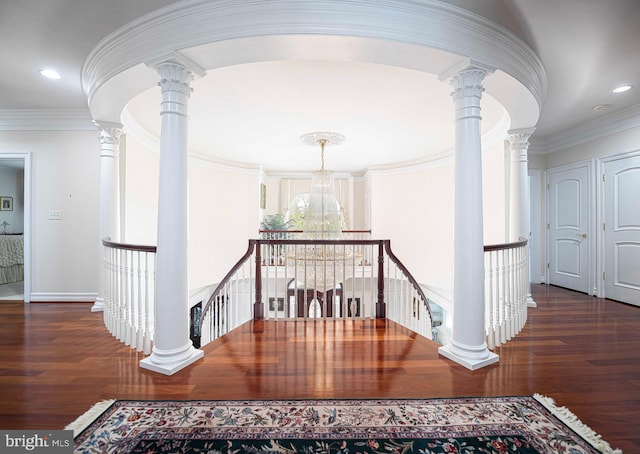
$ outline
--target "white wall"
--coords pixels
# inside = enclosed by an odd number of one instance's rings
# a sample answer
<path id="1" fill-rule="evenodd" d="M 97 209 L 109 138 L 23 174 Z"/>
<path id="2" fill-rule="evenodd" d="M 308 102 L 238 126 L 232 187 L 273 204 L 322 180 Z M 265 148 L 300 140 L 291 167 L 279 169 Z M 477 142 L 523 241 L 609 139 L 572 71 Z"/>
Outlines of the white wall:
<path id="1" fill-rule="evenodd" d="M 6 229 L 7 233 L 24 233 L 24 227 L 23 221 L 24 215 L 24 170 L 12 167 L 6 167 L 2 165 L 2 160 L 0 160 L 0 197 L 13 197 L 13 210 L 9 211 L 0 211 L 0 232 L 3 231 L 1 224 L 6 221 L 9 225 Z"/>
<path id="2" fill-rule="evenodd" d="M 550 169 L 587 160 L 604 158 L 638 150 L 640 149 L 640 127 L 636 127 L 588 142 L 579 144 L 543 155 L 530 155 L 528 159 L 530 171 L 537 170 L 543 173 Z M 538 224 L 531 227 L 537 228 L 543 243 L 539 250 L 537 260 L 543 265 L 542 273 L 546 269 L 545 265 L 548 261 L 547 254 L 547 232 L 546 225 L 548 221 L 546 212 L 547 196 L 546 183 L 540 184 L 540 218 Z M 600 195 L 600 191 L 596 189 L 596 204 L 593 208 L 593 212 L 596 213 L 598 203 L 597 199 Z M 595 188 L 602 184 L 600 179 L 593 175 Z M 601 255 L 598 251 L 594 257 L 595 261 Z M 598 275 L 593 279 L 598 280 Z"/>
<path id="3" fill-rule="evenodd" d="M 123 242 L 140 245 L 157 245 L 157 220 L 159 176 L 159 154 L 136 141 L 132 135 L 128 135 L 120 141 L 126 140 L 125 152 L 121 154 L 122 166 L 123 171 L 120 176 L 125 189 L 122 199 L 123 203 L 121 207 L 124 228 L 122 232 Z"/>
<path id="4" fill-rule="evenodd" d="M 370 193 L 370 220 L 373 237 L 377 239 L 391 239 L 392 250 L 420 283 L 444 289 L 451 289 L 453 246 L 453 166 L 452 159 L 441 163 L 401 172 L 372 172 L 368 174 Z"/>
<path id="5" fill-rule="evenodd" d="M 482 176 L 483 190 L 483 232 L 485 245 L 501 244 L 508 241 L 507 229 L 508 221 L 508 208 L 509 204 L 508 197 L 509 173 L 509 151 L 504 142 L 499 142 L 482 152 L 482 162 L 483 172 Z"/>
<path id="6" fill-rule="evenodd" d="M 190 289 L 219 282 L 237 261 L 246 252 L 249 238 L 257 238 L 259 226 L 259 171 L 223 168 L 200 161 L 192 163 L 189 168 L 190 192 L 190 234 L 189 243 Z"/>
<path id="7" fill-rule="evenodd" d="M 32 245 L 31 270 L 32 281 L 31 301 L 92 301 L 96 298 L 97 286 L 99 244 L 98 239 L 99 218 L 100 150 L 97 131 L 33 132 L 4 132 L 0 133 L 0 153 L 32 152 Z M 61 210 L 62 220 L 48 220 L 49 210 Z"/>
<path id="8" fill-rule="evenodd" d="M 219 282 L 248 248 L 248 239 L 257 237 L 259 222 L 259 174 L 257 170 L 236 169 L 220 166 L 192 158 L 189 163 L 189 288 L 194 289 Z M 126 146 L 125 180 L 126 191 L 123 210 L 125 219 L 125 243 L 155 245 L 157 241 L 157 208 L 159 177 L 159 154 L 136 141 L 132 136 L 128 136 Z"/>
<path id="9" fill-rule="evenodd" d="M 266 208 L 263 215 L 283 214 L 287 219 L 290 202 L 300 193 L 307 193 L 311 191 L 311 174 L 307 176 L 298 176 L 294 177 L 282 176 L 266 176 L 264 181 L 266 185 L 267 195 Z M 366 181 L 362 178 L 358 178 L 342 174 L 334 174 L 334 190 L 338 201 L 348 216 L 348 224 L 347 229 L 365 229 L 364 208 L 364 186 Z"/>
<path id="10" fill-rule="evenodd" d="M 546 168 L 549 169 L 568 164 L 595 158 L 600 158 L 624 153 L 640 149 L 640 127 L 636 127 L 622 132 L 604 137 L 600 139 L 566 148 L 546 155 Z"/>
<path id="11" fill-rule="evenodd" d="M 420 283 L 448 291 L 452 290 L 454 203 L 454 167 L 453 157 L 431 164 L 401 171 L 369 172 L 371 230 L 375 238 L 392 239 L 392 248 Z M 499 244 L 506 242 L 506 188 L 504 143 L 500 142 L 483 152 L 483 222 L 485 244 Z"/>

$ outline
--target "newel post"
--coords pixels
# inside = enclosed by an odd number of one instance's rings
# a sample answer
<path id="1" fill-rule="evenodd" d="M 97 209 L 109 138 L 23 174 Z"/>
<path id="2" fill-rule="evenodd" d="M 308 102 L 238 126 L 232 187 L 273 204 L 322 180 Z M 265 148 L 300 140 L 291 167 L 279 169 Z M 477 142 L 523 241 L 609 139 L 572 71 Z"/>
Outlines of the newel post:
<path id="1" fill-rule="evenodd" d="M 376 318 L 382 319 L 386 318 L 386 307 L 384 299 L 384 244 L 381 240 L 378 247 L 378 294 L 376 306 Z"/>
<path id="2" fill-rule="evenodd" d="M 262 303 L 262 284 L 261 269 L 262 271 L 261 245 L 260 240 L 256 240 L 256 251 L 255 268 L 256 272 L 255 285 L 255 298 L 253 310 L 254 314 L 254 320 L 263 319 L 264 317 L 264 307 Z"/>

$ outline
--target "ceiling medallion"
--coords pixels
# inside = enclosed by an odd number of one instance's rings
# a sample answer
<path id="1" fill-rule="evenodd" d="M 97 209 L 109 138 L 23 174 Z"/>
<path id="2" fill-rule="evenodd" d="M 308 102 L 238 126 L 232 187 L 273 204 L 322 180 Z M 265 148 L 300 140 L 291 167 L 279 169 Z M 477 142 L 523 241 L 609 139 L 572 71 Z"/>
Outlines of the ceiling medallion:
<path id="1" fill-rule="evenodd" d="M 597 112 L 604 111 L 605 111 L 612 107 L 612 105 L 610 104 L 601 104 L 593 107 L 592 109 Z"/>
<path id="2" fill-rule="evenodd" d="M 312 132 L 302 135 L 300 138 L 301 142 L 307 145 L 316 146 L 323 143 L 327 146 L 339 145 L 345 141 L 345 136 L 341 134 L 337 133 L 329 132 Z"/>

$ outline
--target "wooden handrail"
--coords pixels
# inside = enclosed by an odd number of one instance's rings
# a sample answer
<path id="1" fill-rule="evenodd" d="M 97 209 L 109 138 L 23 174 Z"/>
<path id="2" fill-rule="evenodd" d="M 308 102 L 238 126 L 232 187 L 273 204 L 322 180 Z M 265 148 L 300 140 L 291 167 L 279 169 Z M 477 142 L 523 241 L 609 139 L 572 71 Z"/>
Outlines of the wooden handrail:
<path id="1" fill-rule="evenodd" d="M 347 245 L 377 245 L 380 240 L 350 240 L 352 239 L 344 240 L 333 240 L 311 239 L 261 239 L 257 240 L 250 240 L 255 241 L 259 244 L 269 244 L 278 245 L 282 244 L 297 245 Z"/>
<path id="2" fill-rule="evenodd" d="M 259 233 L 302 233 L 305 231 L 296 229 L 284 230 L 265 230 L 261 229 L 260 228 Z M 367 230 L 342 230 L 342 233 L 366 233 L 371 234 L 371 230 Z"/>
<path id="3" fill-rule="evenodd" d="M 391 249 L 390 240 L 385 240 L 385 248 L 388 255 L 393 262 L 401 269 L 425 303 L 431 319 L 433 319 L 432 316 L 431 309 L 429 305 L 428 300 L 421 287 L 406 267 L 395 255 Z"/>
<path id="4" fill-rule="evenodd" d="M 500 250 L 504 250 L 518 248 L 524 246 L 529 242 L 525 239 L 517 242 L 500 244 L 492 245 L 485 245 L 484 247 L 484 251 L 487 252 Z"/>
<path id="5" fill-rule="evenodd" d="M 156 252 L 157 248 L 156 246 L 144 245 L 139 245 L 123 243 L 119 243 L 110 241 L 110 238 L 106 238 L 102 240 L 103 246 L 112 248 L 117 249 L 127 250 L 131 250 L 143 252 Z"/>
<path id="6" fill-rule="evenodd" d="M 225 276 L 212 293 L 210 297 L 205 305 L 202 309 L 202 314 L 205 314 L 209 307 L 214 301 L 215 297 L 231 277 L 251 256 L 256 244 L 256 240 L 249 240 L 248 250 L 245 253 Z M 200 321 L 200 329 L 202 327 L 203 318 Z"/>

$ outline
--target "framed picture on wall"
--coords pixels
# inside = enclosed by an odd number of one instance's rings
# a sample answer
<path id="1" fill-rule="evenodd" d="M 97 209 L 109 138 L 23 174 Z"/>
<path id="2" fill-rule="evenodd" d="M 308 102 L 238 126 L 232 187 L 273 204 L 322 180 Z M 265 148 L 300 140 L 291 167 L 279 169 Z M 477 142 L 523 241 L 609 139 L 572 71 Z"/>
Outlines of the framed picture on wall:
<path id="1" fill-rule="evenodd" d="M 2 196 L 4 197 L 0 197 L 0 211 L 13 211 L 13 197 L 6 197 Z"/>

